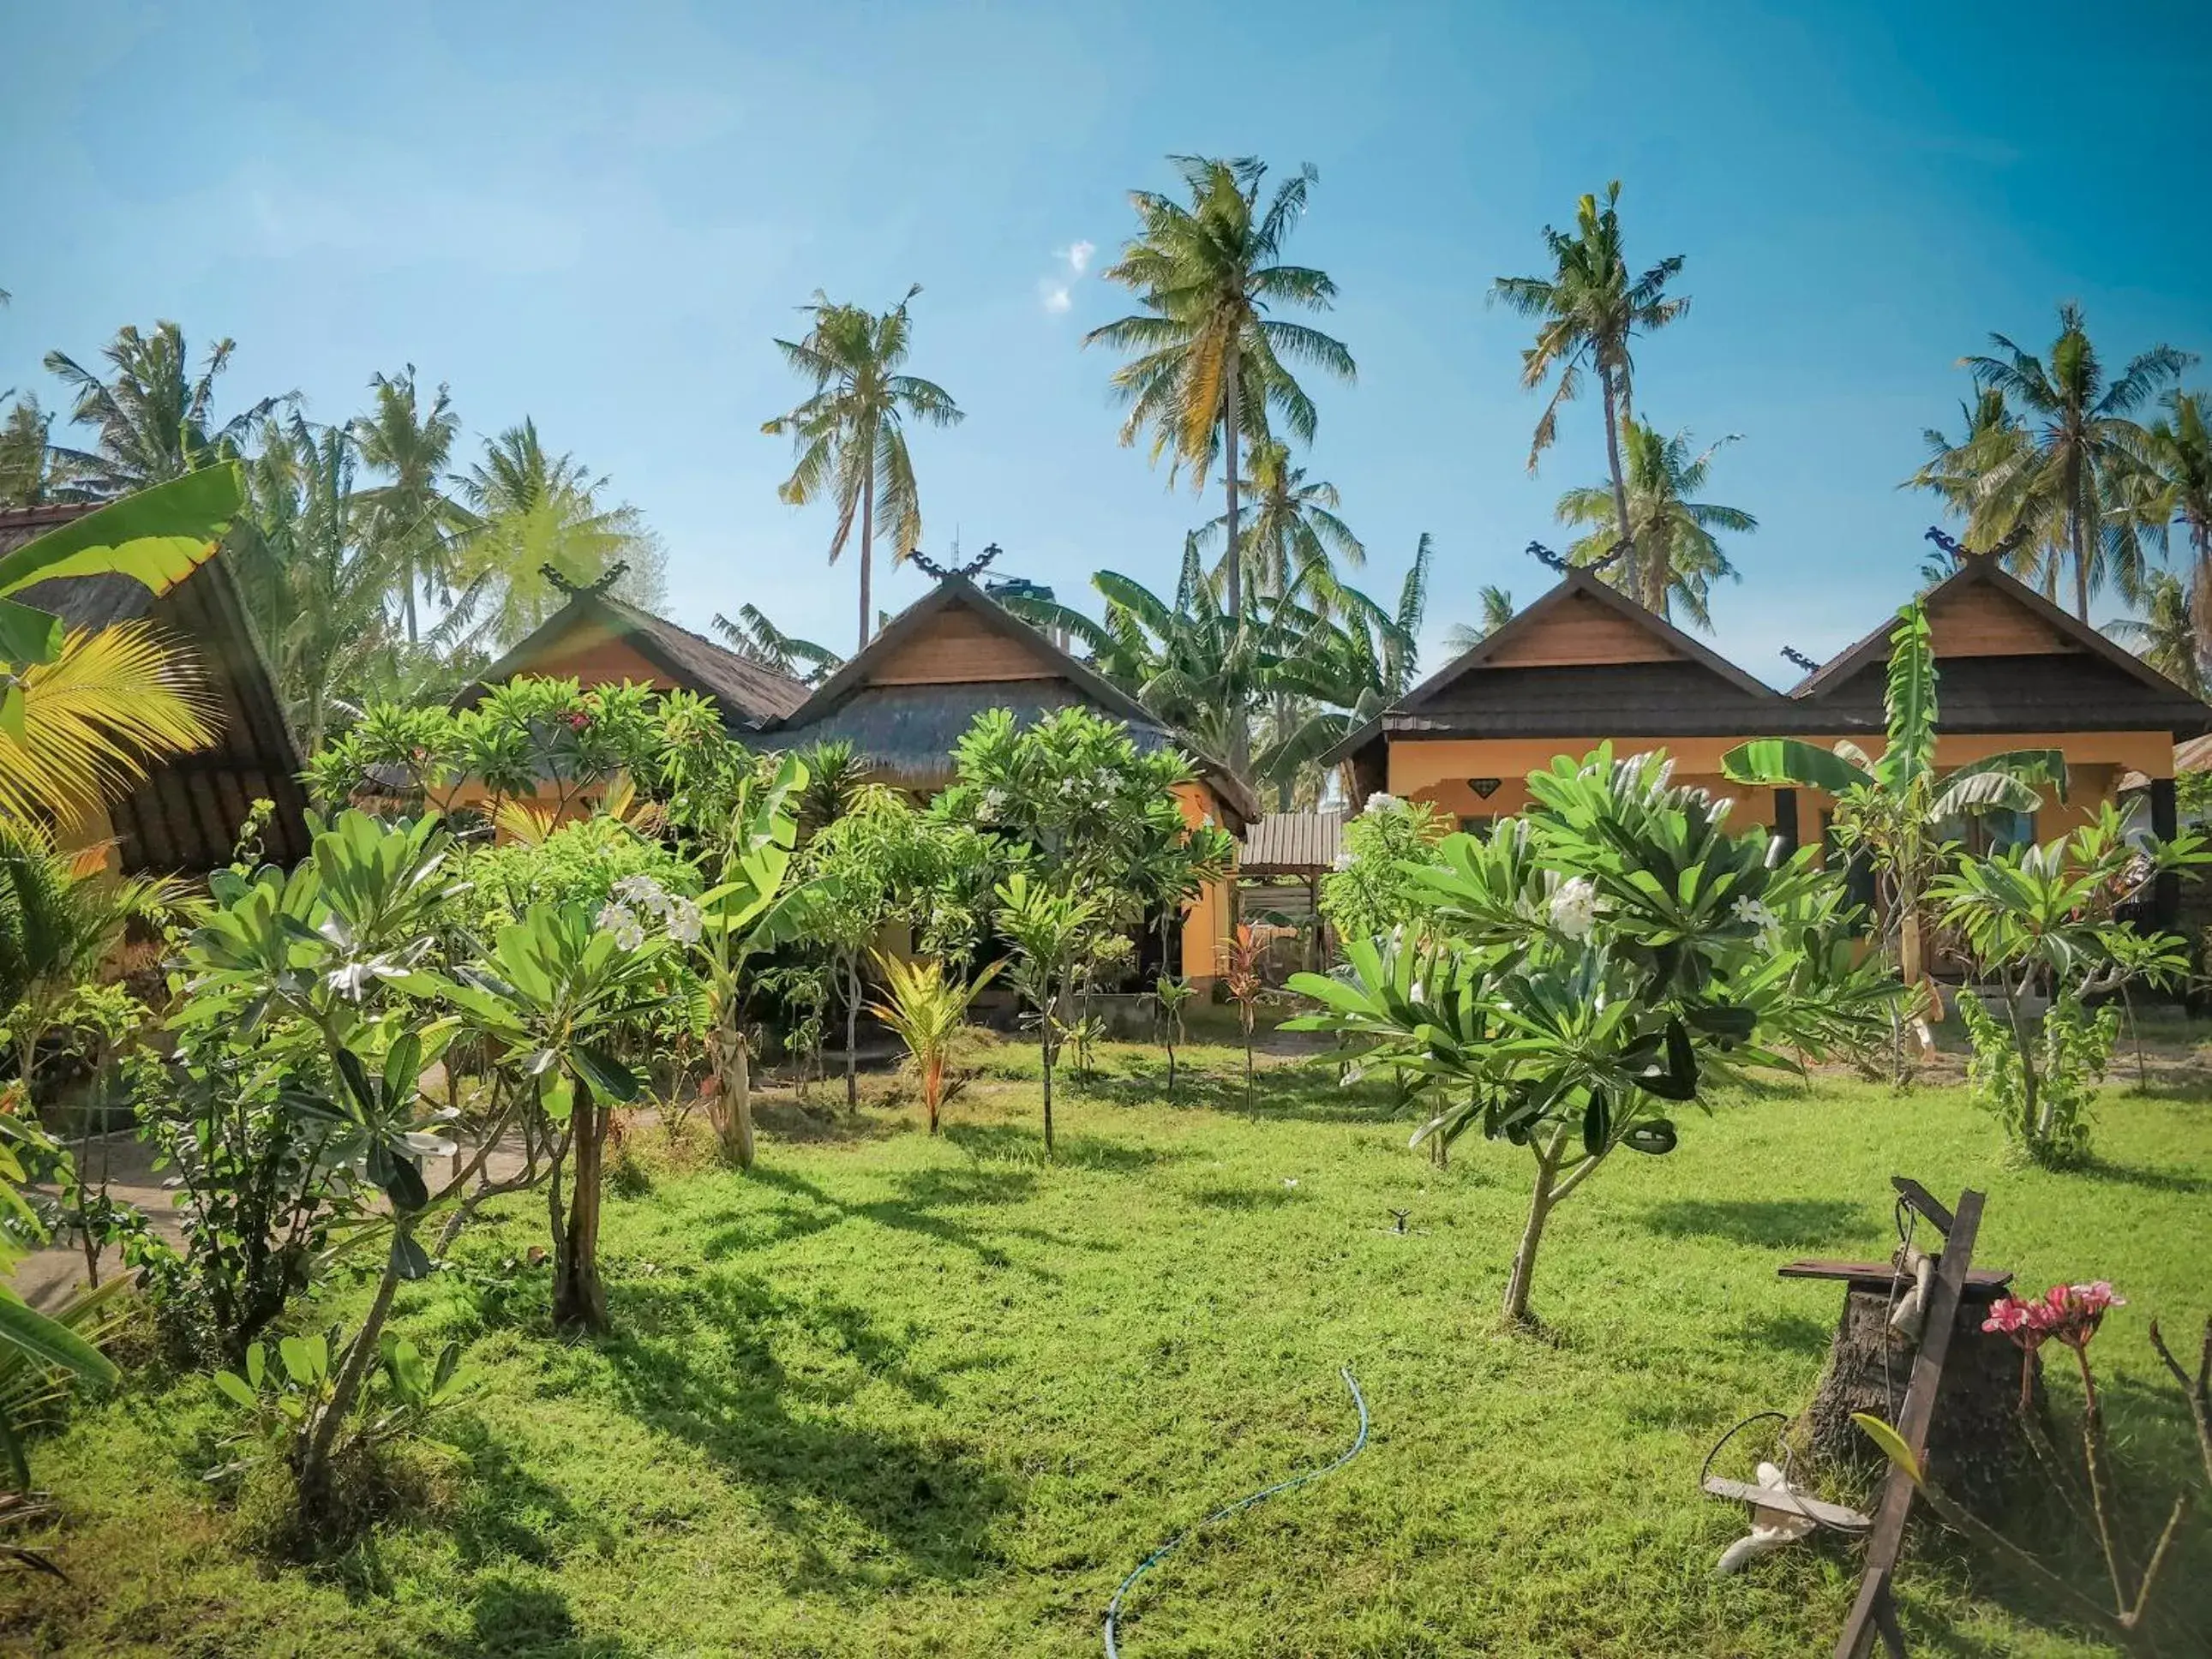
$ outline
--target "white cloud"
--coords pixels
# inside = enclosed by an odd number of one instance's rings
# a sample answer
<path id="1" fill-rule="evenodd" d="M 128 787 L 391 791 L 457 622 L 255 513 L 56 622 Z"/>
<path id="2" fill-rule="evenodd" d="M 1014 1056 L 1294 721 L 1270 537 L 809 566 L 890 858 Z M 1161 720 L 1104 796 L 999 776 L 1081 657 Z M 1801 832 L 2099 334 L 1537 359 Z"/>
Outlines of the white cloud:
<path id="1" fill-rule="evenodd" d="M 1037 289 L 1042 307 L 1048 314 L 1060 315 L 1072 308 L 1073 283 L 1084 276 L 1096 251 L 1095 244 L 1086 240 L 1077 240 L 1064 248 L 1055 249 L 1051 256 L 1055 264 L 1064 267 L 1064 271 L 1039 280 Z"/>
<path id="2" fill-rule="evenodd" d="M 1046 278 L 1038 283 L 1039 293 L 1044 310 L 1050 314 L 1063 314 L 1071 308 L 1072 298 L 1068 285 Z"/>
<path id="3" fill-rule="evenodd" d="M 1095 244 L 1088 240 L 1076 240 L 1059 256 L 1064 258 L 1073 275 L 1079 276 L 1084 274 L 1095 251 Z"/>

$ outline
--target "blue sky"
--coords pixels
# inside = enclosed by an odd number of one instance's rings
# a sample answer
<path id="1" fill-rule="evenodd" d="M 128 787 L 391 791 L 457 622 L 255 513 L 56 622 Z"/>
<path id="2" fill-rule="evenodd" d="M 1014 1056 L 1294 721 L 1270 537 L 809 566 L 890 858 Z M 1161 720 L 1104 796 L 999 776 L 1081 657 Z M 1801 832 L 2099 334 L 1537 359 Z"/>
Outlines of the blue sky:
<path id="1" fill-rule="evenodd" d="M 1079 337 L 1127 307 L 1096 274 L 1130 227 L 1127 190 L 1168 184 L 1167 151 L 1252 154 L 1322 173 L 1291 253 L 1335 275 L 1343 299 L 1324 324 L 1355 351 L 1358 385 L 1312 384 L 1322 413 L 1311 470 L 1335 482 L 1371 554 L 1368 586 L 1392 592 L 1421 530 L 1436 537 L 1432 638 L 1496 581 L 1526 603 L 1548 580 L 1522 547 L 1550 539 L 1558 492 L 1603 474 L 1596 403 L 1573 407 L 1537 478 L 1522 466 L 1539 403 L 1516 383 L 1525 325 L 1483 302 L 1491 277 L 1539 267 L 1538 228 L 1618 175 L 1635 259 L 1685 253 L 1692 313 L 1640 353 L 1640 412 L 1703 441 L 1735 432 L 1709 493 L 1760 518 L 1715 607 L 1717 644 L 1757 673 L 1784 681 L 1783 643 L 1820 656 L 1870 628 L 1910 590 L 1933 503 L 1898 491 L 1929 423 L 1954 424 L 1966 377 L 1953 364 L 1995 328 L 2042 349 L 2057 301 L 2080 298 L 2108 359 L 2161 340 L 2212 358 L 2212 246 L 2202 110 L 2212 70 L 2212 18 L 2201 5 L 1957 7 L 1581 5 L 850 5 L 126 6 L 81 3 L 0 14 L 0 150 L 11 159 L 9 233 L 0 243 L 0 383 L 52 390 L 38 362 L 55 345 L 88 360 L 120 323 L 175 318 L 194 341 L 235 337 L 230 400 L 297 387 L 318 420 L 353 413 L 373 372 L 409 363 L 451 386 L 473 441 L 528 414 L 643 510 L 670 547 L 671 610 L 693 626 L 750 599 L 792 629 L 850 646 L 854 574 L 824 567 L 829 517 L 776 501 L 788 451 L 757 428 L 798 395 L 770 344 L 814 289 L 880 306 L 921 282 L 914 369 L 947 386 L 969 419 L 914 439 L 930 547 L 1003 545 L 1002 567 L 1082 598 L 1099 567 L 1170 583 L 1184 529 L 1216 513 L 1118 445 L 1108 358 Z M 884 604 L 917 597 L 924 577 L 878 577 Z"/>

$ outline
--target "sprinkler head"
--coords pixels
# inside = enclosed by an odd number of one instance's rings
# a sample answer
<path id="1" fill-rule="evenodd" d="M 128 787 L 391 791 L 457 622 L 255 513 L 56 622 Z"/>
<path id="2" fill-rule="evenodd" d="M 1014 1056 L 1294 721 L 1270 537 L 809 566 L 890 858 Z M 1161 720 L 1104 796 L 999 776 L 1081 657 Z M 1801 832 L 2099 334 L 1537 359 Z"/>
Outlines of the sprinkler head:
<path id="1" fill-rule="evenodd" d="M 1395 1219 L 1395 1231 L 1401 1235 L 1406 1234 L 1411 1211 L 1407 1209 L 1392 1209 L 1388 1212 Z"/>

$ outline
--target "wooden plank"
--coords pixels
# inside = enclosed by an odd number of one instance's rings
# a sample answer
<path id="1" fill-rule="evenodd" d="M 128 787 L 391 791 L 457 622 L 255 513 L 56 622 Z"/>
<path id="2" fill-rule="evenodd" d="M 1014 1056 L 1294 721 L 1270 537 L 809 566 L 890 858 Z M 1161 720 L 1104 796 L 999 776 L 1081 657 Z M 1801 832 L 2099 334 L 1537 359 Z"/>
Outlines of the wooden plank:
<path id="1" fill-rule="evenodd" d="M 2008 595 L 1990 587 L 1978 586 L 1961 589 L 1942 599 L 1930 609 L 1929 621 L 1935 654 L 1939 659 L 1975 656 L 2041 655 L 2079 653 L 2082 647 L 2064 637 Z"/>
<path id="2" fill-rule="evenodd" d="M 1869 1517 L 1851 1509 L 1814 1498 L 1777 1492 L 1774 1489 L 1747 1482 L 1709 1476 L 1703 1483 L 1703 1491 L 1717 1498 L 1743 1502 L 1785 1513 L 1797 1512 L 1808 1515 L 1828 1526 L 1847 1531 L 1864 1531 L 1873 1524 Z"/>
<path id="3" fill-rule="evenodd" d="M 1923 1460 L 1943 1369 L 1959 1311 L 1986 1195 L 1970 1189 L 1961 1194 L 1929 1297 L 1923 1336 L 1896 1430 L 1916 1461 Z M 1905 1471 L 1893 1465 L 1888 1469 L 1869 1542 L 1861 1589 L 1834 1651 L 1835 1659 L 1863 1659 L 1879 1626 L 1893 1654 L 1903 1651 L 1891 1604 L 1891 1585 L 1915 1488 Z"/>
<path id="4" fill-rule="evenodd" d="M 1059 667 L 1038 642 L 1002 631 L 966 608 L 949 608 L 935 616 L 868 668 L 866 683 L 883 685 L 967 684 L 1058 678 Z"/>
<path id="5" fill-rule="evenodd" d="M 1904 1176 L 1893 1176 L 1892 1184 L 1906 1203 L 1947 1236 L 1954 1224 L 1954 1218 L 1952 1212 L 1916 1181 Z"/>
<path id="6" fill-rule="evenodd" d="M 1778 1275 L 1784 1278 L 1842 1281 L 1860 1285 L 1887 1285 L 1895 1278 L 1895 1270 L 1890 1262 L 1859 1262 L 1820 1259 L 1807 1259 L 1784 1264 L 1778 1269 Z M 2014 1277 L 2009 1270 L 1973 1269 L 1967 1273 L 1961 1291 L 1971 1299 L 1980 1299 L 2005 1289 Z"/>

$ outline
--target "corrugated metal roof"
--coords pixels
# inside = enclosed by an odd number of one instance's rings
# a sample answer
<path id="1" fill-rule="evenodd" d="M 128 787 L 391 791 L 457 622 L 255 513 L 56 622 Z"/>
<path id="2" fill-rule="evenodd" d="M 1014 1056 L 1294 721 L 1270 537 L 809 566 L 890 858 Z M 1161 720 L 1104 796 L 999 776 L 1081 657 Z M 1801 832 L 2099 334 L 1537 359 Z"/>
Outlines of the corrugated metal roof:
<path id="1" fill-rule="evenodd" d="M 1341 848 L 1344 814 L 1340 811 L 1266 814 L 1249 830 L 1240 846 L 1239 869 L 1243 874 L 1261 874 L 1271 872 L 1305 872 L 1332 870 Z"/>

